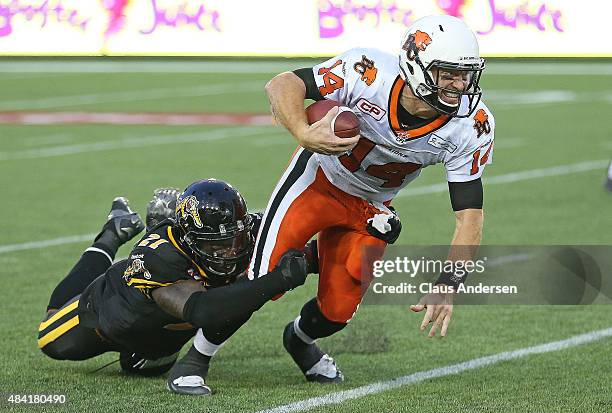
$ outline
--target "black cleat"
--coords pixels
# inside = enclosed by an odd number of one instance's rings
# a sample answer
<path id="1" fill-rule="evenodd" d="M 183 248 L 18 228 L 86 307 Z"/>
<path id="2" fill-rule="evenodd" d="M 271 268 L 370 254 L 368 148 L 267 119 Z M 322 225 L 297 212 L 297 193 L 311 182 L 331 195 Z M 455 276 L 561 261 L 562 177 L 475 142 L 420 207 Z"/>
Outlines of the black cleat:
<path id="1" fill-rule="evenodd" d="M 158 376 L 169 371 L 175 363 L 178 358 L 179 353 L 178 352 L 169 356 L 163 357 L 156 359 L 148 359 L 144 358 L 137 353 L 129 352 L 120 352 L 120 364 L 123 372 L 130 375 L 136 375 L 148 377 Z"/>
<path id="2" fill-rule="evenodd" d="M 307 381 L 322 383 L 340 383 L 344 381 L 343 373 L 338 369 L 332 357 L 325 353 L 314 343 L 308 344 L 301 340 L 296 334 L 294 328 L 294 322 L 290 322 L 285 328 L 283 335 L 283 344 L 285 348 L 304 375 Z"/>
<path id="3" fill-rule="evenodd" d="M 132 211 L 129 205 L 129 201 L 123 197 L 116 197 L 113 201 L 107 221 L 99 235 L 95 239 L 96 241 L 107 231 L 115 235 L 118 241 L 122 244 L 130 240 L 144 229 L 144 224 L 138 213 Z"/>
<path id="4" fill-rule="evenodd" d="M 192 346 L 186 355 L 173 366 L 169 374 L 167 381 L 167 387 L 171 392 L 184 395 L 190 395 L 207 396 L 212 394 L 212 390 L 205 382 L 209 367 L 209 362 L 210 358 L 201 354 Z"/>

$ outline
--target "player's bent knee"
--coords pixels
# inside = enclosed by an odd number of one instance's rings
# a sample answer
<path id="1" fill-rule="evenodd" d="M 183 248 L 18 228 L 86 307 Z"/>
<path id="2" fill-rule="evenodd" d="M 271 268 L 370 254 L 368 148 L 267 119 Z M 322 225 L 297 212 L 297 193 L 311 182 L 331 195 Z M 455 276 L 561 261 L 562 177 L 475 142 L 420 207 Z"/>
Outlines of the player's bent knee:
<path id="1" fill-rule="evenodd" d="M 53 346 L 52 344 L 49 344 L 43 347 L 39 347 L 42 353 L 51 358 L 55 360 L 65 360 L 67 359 L 64 354 Z"/>
<path id="2" fill-rule="evenodd" d="M 320 307 L 321 312 L 326 319 L 332 322 L 337 323 L 347 324 L 353 317 L 357 310 L 359 302 L 334 302 L 330 300 L 326 301 L 322 301 Z"/>

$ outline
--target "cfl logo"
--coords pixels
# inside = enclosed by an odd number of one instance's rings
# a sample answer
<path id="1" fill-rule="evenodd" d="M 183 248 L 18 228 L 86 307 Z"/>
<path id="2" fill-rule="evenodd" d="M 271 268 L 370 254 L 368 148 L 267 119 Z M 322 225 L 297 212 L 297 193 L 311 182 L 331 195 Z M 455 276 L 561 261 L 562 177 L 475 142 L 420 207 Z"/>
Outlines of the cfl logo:
<path id="1" fill-rule="evenodd" d="M 386 112 L 385 110 L 363 98 L 361 98 L 357 103 L 357 108 L 362 112 L 367 114 L 377 120 L 381 120 L 384 116 Z"/>

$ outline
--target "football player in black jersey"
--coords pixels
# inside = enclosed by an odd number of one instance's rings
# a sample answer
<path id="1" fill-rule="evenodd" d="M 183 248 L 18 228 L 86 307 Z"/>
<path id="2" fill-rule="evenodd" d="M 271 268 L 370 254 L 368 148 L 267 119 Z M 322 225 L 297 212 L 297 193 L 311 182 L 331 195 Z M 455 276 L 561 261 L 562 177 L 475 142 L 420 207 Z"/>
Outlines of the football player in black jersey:
<path id="1" fill-rule="evenodd" d="M 222 181 L 211 179 L 193 183 L 176 199 L 179 191 L 170 189 L 157 191 L 147 214 L 148 231 L 126 259 L 113 264 L 114 257 L 119 247 L 137 235 L 145 227 L 139 215 L 131 210 L 125 198 L 115 198 L 108 219 L 101 231 L 73 268 L 52 293 L 45 318 L 39 327 L 38 344 L 44 354 L 59 360 L 83 360 L 111 351 L 119 352 L 122 370 L 145 375 L 162 374 L 173 366 L 183 345 L 195 335 L 194 344 L 170 375 L 167 386 L 176 393 L 204 395 L 212 393 L 205 383 L 209 360 L 218 349 L 256 310 L 273 297 L 303 284 L 308 272 L 316 268 L 316 243 L 302 251 L 289 250 L 267 276 L 251 282 L 239 279 L 248 266 L 260 216 L 248 213 L 244 199 L 233 187 Z M 175 209 L 176 219 L 166 219 Z"/>

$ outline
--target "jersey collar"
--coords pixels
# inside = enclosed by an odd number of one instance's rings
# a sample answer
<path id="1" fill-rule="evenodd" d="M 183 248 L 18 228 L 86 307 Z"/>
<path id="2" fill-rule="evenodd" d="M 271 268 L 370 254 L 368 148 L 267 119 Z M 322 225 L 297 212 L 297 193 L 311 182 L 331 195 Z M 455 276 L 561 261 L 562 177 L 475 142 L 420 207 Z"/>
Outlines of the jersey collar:
<path id="1" fill-rule="evenodd" d="M 391 92 L 389 97 L 388 114 L 389 123 L 395 136 L 402 138 L 407 141 L 422 137 L 440 128 L 450 121 L 451 117 L 447 115 L 441 115 L 435 118 L 428 123 L 419 127 L 412 129 L 407 128 L 407 129 L 402 128 L 398 116 L 398 109 L 399 101 L 405 82 L 400 76 L 397 76 L 391 89 Z"/>

